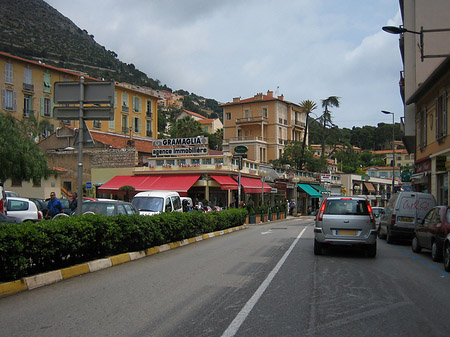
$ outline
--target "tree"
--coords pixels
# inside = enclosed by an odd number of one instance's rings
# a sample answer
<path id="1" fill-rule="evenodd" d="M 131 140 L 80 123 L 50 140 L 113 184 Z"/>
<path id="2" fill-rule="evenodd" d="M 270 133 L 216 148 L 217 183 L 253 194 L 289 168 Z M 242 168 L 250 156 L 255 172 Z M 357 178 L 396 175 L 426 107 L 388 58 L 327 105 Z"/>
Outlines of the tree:
<path id="1" fill-rule="evenodd" d="M 213 150 L 217 150 L 221 151 L 222 150 L 223 136 L 223 128 L 216 130 L 216 132 L 212 134 L 208 134 L 208 138 L 209 148 Z"/>
<path id="2" fill-rule="evenodd" d="M 339 103 L 340 98 L 336 96 L 331 96 L 326 99 L 322 100 L 322 108 L 324 108 L 324 111 L 321 117 L 322 131 L 322 152 L 321 156 L 324 157 L 325 155 L 325 142 L 326 130 L 327 126 L 331 127 L 335 125 L 332 122 L 331 116 L 331 112 L 329 111 L 329 107 L 339 107 L 340 101 Z"/>
<path id="3" fill-rule="evenodd" d="M 0 182 L 4 182 L 8 179 L 16 181 L 31 181 L 39 184 L 42 178 L 48 178 L 53 171 L 48 168 L 45 155 L 33 140 L 33 136 L 28 126 L 23 122 L 17 120 L 10 114 L 0 113 L 0 156 L 1 160 L 0 169 Z"/>
<path id="4" fill-rule="evenodd" d="M 130 202 L 130 192 L 134 192 L 135 190 L 136 189 L 132 186 L 128 185 L 124 185 L 119 188 L 120 191 L 124 191 L 125 192 L 124 201 Z"/>
<path id="5" fill-rule="evenodd" d="M 303 109 L 306 114 L 306 120 L 304 134 L 302 146 L 302 157 L 303 157 L 305 151 L 306 137 L 307 137 L 308 125 L 309 114 L 314 110 L 318 107 L 317 106 L 316 103 L 310 100 L 305 100 L 300 103 L 300 107 Z M 300 162 L 299 165 L 299 169 L 302 169 L 303 164 L 303 160 L 302 158 Z"/>
<path id="6" fill-rule="evenodd" d="M 189 116 L 186 116 L 172 124 L 170 130 L 170 134 L 172 138 L 180 138 L 195 137 L 201 135 L 205 133 L 202 128 L 200 123 Z"/>

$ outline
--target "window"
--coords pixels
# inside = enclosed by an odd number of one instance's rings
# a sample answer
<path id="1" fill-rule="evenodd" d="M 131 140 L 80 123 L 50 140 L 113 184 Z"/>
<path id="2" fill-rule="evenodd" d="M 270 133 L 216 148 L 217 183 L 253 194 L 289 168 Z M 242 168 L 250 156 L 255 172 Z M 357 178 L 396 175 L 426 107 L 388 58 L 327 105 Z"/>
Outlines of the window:
<path id="1" fill-rule="evenodd" d="M 214 160 L 215 164 L 223 164 L 223 158 L 217 158 Z"/>
<path id="2" fill-rule="evenodd" d="M 45 73 L 44 76 L 44 92 L 49 93 L 51 92 L 51 75 L 47 73 Z"/>
<path id="3" fill-rule="evenodd" d="M 133 96 L 133 112 L 140 113 L 141 111 L 141 101 L 139 97 Z"/>
<path id="4" fill-rule="evenodd" d="M 246 109 L 244 111 L 244 118 L 249 118 L 250 116 L 250 110 Z"/>
<path id="5" fill-rule="evenodd" d="M 226 120 L 231 120 L 231 113 L 226 113 Z"/>
<path id="6" fill-rule="evenodd" d="M 185 165 L 186 163 L 186 159 L 178 159 L 177 161 L 179 165 Z"/>
<path id="7" fill-rule="evenodd" d="M 419 132 L 419 147 L 422 148 L 426 146 L 427 144 L 427 112 L 426 108 L 421 111 L 419 118 L 419 126 L 418 124 Z"/>
<path id="8" fill-rule="evenodd" d="M 5 65 L 5 82 L 11 84 L 13 84 L 13 64 L 7 62 Z"/>
<path id="9" fill-rule="evenodd" d="M 164 160 L 157 160 L 156 162 L 156 166 L 163 166 L 164 164 Z"/>
<path id="10" fill-rule="evenodd" d="M 115 128 L 115 120 L 110 120 L 108 123 L 109 129 L 114 130 Z"/>
<path id="11" fill-rule="evenodd" d="M 129 111 L 128 94 L 126 93 L 122 93 L 122 111 L 125 112 L 129 112 Z"/>
<path id="12" fill-rule="evenodd" d="M 129 130 L 128 129 L 128 116 L 122 116 L 122 132 L 126 134 L 128 134 Z"/>
<path id="13" fill-rule="evenodd" d="M 25 93 L 24 98 L 24 117 L 28 117 L 33 113 L 32 108 L 32 96 L 30 95 L 26 95 Z"/>
<path id="14" fill-rule="evenodd" d="M 101 121 L 99 120 L 94 120 L 93 123 L 93 127 L 96 128 L 101 128 Z"/>
<path id="15" fill-rule="evenodd" d="M 200 164 L 200 159 L 191 159 L 191 163 L 194 164 Z"/>
<path id="16" fill-rule="evenodd" d="M 12 111 L 16 111 L 17 109 L 17 93 L 14 91 L 3 89 L 2 90 L 2 108 L 6 110 Z"/>
<path id="17" fill-rule="evenodd" d="M 175 165 L 175 160 L 173 159 L 169 159 L 171 160 L 166 160 L 166 164 L 171 165 Z"/>
<path id="18" fill-rule="evenodd" d="M 268 110 L 265 106 L 263 109 L 262 107 L 262 116 L 266 118 L 268 117 Z"/>
<path id="19" fill-rule="evenodd" d="M 205 158 L 203 159 L 202 160 L 202 164 L 206 165 L 210 165 L 211 163 L 211 158 Z"/>
<path id="20" fill-rule="evenodd" d="M 48 117 L 52 117 L 52 103 L 51 99 L 43 97 L 42 99 L 41 97 L 41 116 Z"/>
<path id="21" fill-rule="evenodd" d="M 32 70 L 28 68 L 25 68 L 24 71 L 24 79 L 23 81 L 24 85 L 23 89 L 27 91 L 33 91 L 34 89 L 34 87 L 32 81 Z"/>
<path id="22" fill-rule="evenodd" d="M 133 120 L 133 131 L 136 133 L 140 133 L 141 131 L 141 119 L 137 117 L 134 117 Z"/>

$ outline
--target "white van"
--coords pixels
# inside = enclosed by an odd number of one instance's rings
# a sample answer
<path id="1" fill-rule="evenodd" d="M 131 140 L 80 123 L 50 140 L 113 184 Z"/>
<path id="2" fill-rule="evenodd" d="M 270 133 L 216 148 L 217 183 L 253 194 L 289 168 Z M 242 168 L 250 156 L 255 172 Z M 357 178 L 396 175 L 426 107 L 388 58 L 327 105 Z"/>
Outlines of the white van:
<path id="1" fill-rule="evenodd" d="M 140 215 L 152 215 L 164 212 L 182 212 L 182 205 L 180 197 L 177 191 L 152 190 L 138 193 L 133 197 L 132 203 L 138 210 Z"/>
<path id="2" fill-rule="evenodd" d="M 414 235 L 414 230 L 417 224 L 421 223 L 428 211 L 433 208 L 436 204 L 435 198 L 430 193 L 414 192 L 405 192 L 407 191 L 394 194 L 388 202 L 380 221 L 378 231 L 378 237 L 386 239 L 387 243 L 391 243 L 396 239 L 412 239 Z"/>

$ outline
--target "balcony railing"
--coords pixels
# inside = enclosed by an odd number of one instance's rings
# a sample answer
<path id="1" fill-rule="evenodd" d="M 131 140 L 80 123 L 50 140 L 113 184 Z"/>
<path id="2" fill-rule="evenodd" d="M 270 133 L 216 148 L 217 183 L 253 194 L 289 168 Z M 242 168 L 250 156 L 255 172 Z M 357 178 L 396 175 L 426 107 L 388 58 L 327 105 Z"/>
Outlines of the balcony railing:
<path id="1" fill-rule="evenodd" d="M 122 112 L 129 112 L 129 107 L 127 106 L 122 106 Z"/>
<path id="2" fill-rule="evenodd" d="M 258 116 L 254 117 L 250 117 L 238 118 L 236 120 L 236 124 L 244 124 L 255 123 L 268 122 L 268 118 L 263 116 Z"/>
<path id="3" fill-rule="evenodd" d="M 23 83 L 23 90 L 26 91 L 30 92 L 34 92 L 34 86 L 33 84 Z"/>
<path id="4" fill-rule="evenodd" d="M 146 113 L 146 117 L 148 118 L 152 118 L 153 116 L 152 112 L 151 111 L 147 111 Z"/>
<path id="5" fill-rule="evenodd" d="M 230 143 L 231 142 L 236 141 L 263 141 L 267 142 L 268 140 L 269 139 L 264 137 L 258 136 L 240 136 L 236 137 L 233 137 L 229 138 Z"/>
<path id="6" fill-rule="evenodd" d="M 307 125 L 305 123 L 297 120 L 295 122 L 296 127 L 297 126 L 305 127 Z"/>

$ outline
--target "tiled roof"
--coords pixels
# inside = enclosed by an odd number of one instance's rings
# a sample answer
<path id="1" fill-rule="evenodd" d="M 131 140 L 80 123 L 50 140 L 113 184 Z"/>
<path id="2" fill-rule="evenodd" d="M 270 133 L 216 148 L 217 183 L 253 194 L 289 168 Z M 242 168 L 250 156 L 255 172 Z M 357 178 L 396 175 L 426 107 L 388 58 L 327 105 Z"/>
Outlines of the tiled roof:
<path id="1" fill-rule="evenodd" d="M 190 115 L 203 119 L 207 119 L 206 117 L 194 112 L 186 110 L 187 109 L 183 109 L 184 112 Z"/>
<path id="2" fill-rule="evenodd" d="M 126 148 L 130 138 L 126 136 L 122 135 L 108 133 L 96 131 L 90 131 L 92 137 L 95 142 L 98 142 L 111 147 L 120 149 L 121 148 Z M 138 138 L 133 138 L 135 148 L 139 152 L 151 153 L 153 148 L 152 143 L 152 139 L 145 140 Z"/>
<path id="3" fill-rule="evenodd" d="M 393 151 L 391 150 L 380 150 L 376 151 L 372 151 L 373 154 L 392 154 Z M 395 153 L 398 154 L 406 154 L 408 153 L 406 149 L 395 149 Z"/>
<path id="4" fill-rule="evenodd" d="M 214 119 L 204 119 L 197 121 L 201 124 L 210 124 L 214 122 Z"/>

